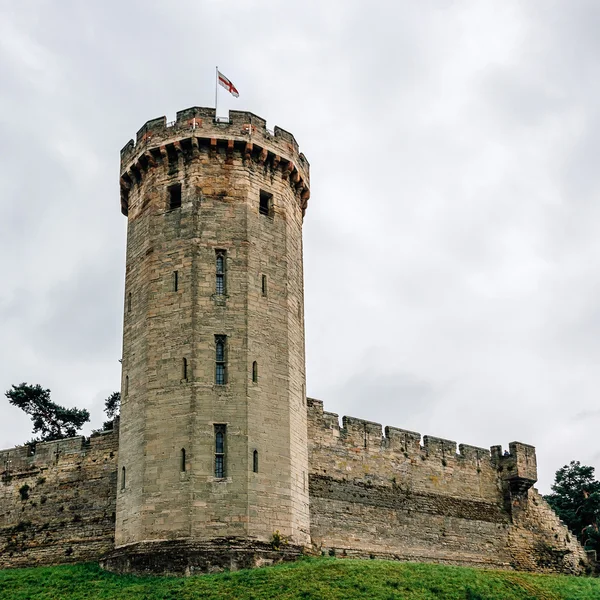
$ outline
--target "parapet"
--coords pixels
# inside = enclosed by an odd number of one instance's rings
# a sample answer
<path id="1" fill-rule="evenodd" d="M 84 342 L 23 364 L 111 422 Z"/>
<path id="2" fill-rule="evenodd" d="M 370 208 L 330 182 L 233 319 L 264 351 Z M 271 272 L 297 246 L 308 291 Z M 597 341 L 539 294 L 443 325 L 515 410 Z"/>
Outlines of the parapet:
<path id="1" fill-rule="evenodd" d="M 530 445 L 518 442 L 511 442 L 509 445 L 509 452 L 503 452 L 501 446 L 493 446 L 491 449 L 493 461 L 501 475 L 502 480 L 506 481 L 510 486 L 513 492 L 523 492 L 531 487 L 537 480 L 537 462 L 536 458 L 535 447 Z"/>
<path id="2" fill-rule="evenodd" d="M 176 121 L 168 122 L 165 116 L 149 120 L 137 132 L 135 141 L 131 140 L 121 149 L 121 200 L 123 213 L 127 215 L 127 202 L 128 190 L 142 178 L 147 169 L 164 160 L 168 161 L 182 154 L 195 154 L 201 146 L 215 150 L 220 148 L 227 153 L 240 152 L 246 161 L 250 159 L 264 166 L 269 166 L 274 170 L 280 170 L 283 176 L 289 179 L 303 201 L 304 210 L 309 197 L 309 164 L 305 156 L 299 151 L 299 147 L 293 135 L 277 126 L 272 131 L 268 129 L 263 118 L 246 111 L 230 111 L 228 120 L 215 120 L 215 109 L 202 107 L 192 107 L 177 112 Z"/>
<path id="3" fill-rule="evenodd" d="M 94 433 L 88 438 L 81 436 L 48 442 L 39 442 L 15 447 L 10 449 L 0 450 L 0 470 L 5 477 L 13 473 L 28 471 L 45 468 L 57 463 L 62 458 L 69 455 L 83 454 L 107 448 L 117 448 L 118 438 L 118 419 L 113 429 Z"/>
<path id="4" fill-rule="evenodd" d="M 313 443 L 325 445 L 342 445 L 354 451 L 378 452 L 383 451 L 390 451 L 403 454 L 406 458 L 419 457 L 423 460 L 436 459 L 443 463 L 453 460 L 473 463 L 478 468 L 485 458 L 490 467 L 498 471 L 502 478 L 523 485 L 532 485 L 537 479 L 536 454 L 533 446 L 517 442 L 510 442 L 508 452 L 502 453 L 502 446 L 493 446 L 488 449 L 449 440 L 395 427 L 386 426 L 384 429 L 381 424 L 374 422 L 347 416 L 342 417 L 342 426 L 340 427 L 338 414 L 323 411 L 323 402 L 312 398 L 307 398 L 307 407 L 310 426 L 309 435 L 314 437 Z"/>

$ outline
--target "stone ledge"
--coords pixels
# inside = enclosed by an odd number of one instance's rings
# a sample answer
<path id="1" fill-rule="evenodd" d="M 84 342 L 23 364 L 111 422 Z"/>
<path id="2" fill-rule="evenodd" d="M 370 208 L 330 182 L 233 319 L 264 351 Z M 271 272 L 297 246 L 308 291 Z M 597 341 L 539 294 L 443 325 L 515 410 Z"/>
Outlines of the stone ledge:
<path id="1" fill-rule="evenodd" d="M 109 571 L 120 573 L 130 573 L 144 575 L 165 575 L 188 576 L 196 574 L 210 573 L 260 567 L 295 560 L 306 552 L 302 546 L 282 544 L 279 549 L 274 549 L 271 543 L 245 538 L 229 537 L 203 541 L 185 541 L 179 540 L 136 543 L 116 549 L 100 559 L 100 566 Z"/>

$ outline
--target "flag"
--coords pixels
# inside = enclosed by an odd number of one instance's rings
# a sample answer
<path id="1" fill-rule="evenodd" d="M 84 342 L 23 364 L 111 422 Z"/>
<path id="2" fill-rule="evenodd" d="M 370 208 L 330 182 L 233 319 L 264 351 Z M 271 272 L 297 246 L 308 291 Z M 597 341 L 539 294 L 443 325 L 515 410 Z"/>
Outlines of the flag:
<path id="1" fill-rule="evenodd" d="M 239 93 L 238 91 L 231 81 L 220 72 L 218 70 L 218 83 L 226 89 L 235 97 L 239 97 Z"/>

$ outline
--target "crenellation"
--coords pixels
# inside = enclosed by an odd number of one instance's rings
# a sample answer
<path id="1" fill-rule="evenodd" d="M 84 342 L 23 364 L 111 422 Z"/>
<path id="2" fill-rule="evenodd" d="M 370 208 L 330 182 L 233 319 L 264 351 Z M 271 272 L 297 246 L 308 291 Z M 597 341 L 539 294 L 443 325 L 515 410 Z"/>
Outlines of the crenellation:
<path id="1" fill-rule="evenodd" d="M 382 425 L 378 423 L 352 417 L 343 416 L 342 421 L 343 426 L 340 432 L 341 437 L 349 444 L 353 446 L 373 449 L 377 448 L 381 448 L 382 442 Z"/>
<path id="2" fill-rule="evenodd" d="M 385 436 L 388 441 L 387 445 L 391 450 L 413 455 L 420 455 L 421 451 L 421 434 L 419 433 L 389 426 L 385 426 Z"/>
<path id="3" fill-rule="evenodd" d="M 426 435 L 423 438 L 423 445 L 427 454 L 431 456 L 447 459 L 456 457 L 457 443 L 453 441 L 432 436 Z"/>
<path id="4" fill-rule="evenodd" d="M 491 460 L 491 454 L 489 449 L 473 446 L 465 444 L 459 444 L 459 456 L 466 460 L 472 460 L 479 461 L 483 459 Z"/>

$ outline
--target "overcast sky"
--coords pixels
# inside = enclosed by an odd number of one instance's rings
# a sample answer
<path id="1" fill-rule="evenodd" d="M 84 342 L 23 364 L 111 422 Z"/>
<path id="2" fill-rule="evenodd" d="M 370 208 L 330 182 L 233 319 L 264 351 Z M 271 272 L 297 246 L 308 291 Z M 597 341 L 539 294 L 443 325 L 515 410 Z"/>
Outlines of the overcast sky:
<path id="1" fill-rule="evenodd" d="M 304 226 L 307 373 L 309 395 L 323 400 L 327 410 L 484 447 L 516 440 L 537 446 L 540 490 L 547 492 L 556 469 L 574 458 L 600 468 L 600 181 L 600 4 L 596 1 L 405 1 L 305 0 L 296 3 L 253 0 L 105 1 L 0 0 L 0 391 L 23 381 L 50 388 L 55 402 L 91 409 L 93 427 L 101 425 L 103 398 L 119 388 L 126 222 L 120 213 L 118 187 L 119 151 L 146 120 L 192 106 L 214 106 L 214 68 L 217 64 L 241 92 L 237 101 L 222 91 L 220 109 L 247 109 L 292 132 L 311 164 L 311 196 Z M 30 420 L 1 397 L 0 448 L 10 447 L 31 438 Z"/>

